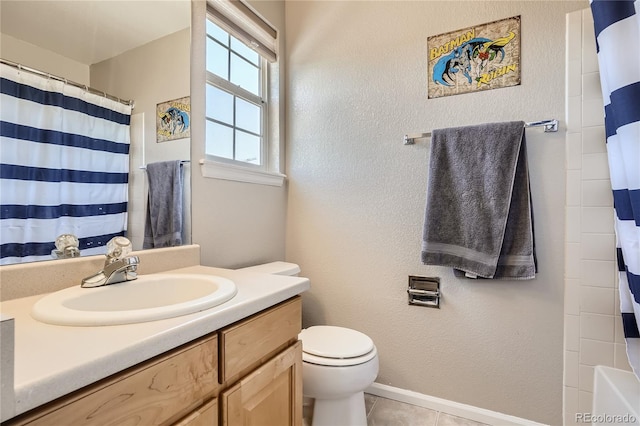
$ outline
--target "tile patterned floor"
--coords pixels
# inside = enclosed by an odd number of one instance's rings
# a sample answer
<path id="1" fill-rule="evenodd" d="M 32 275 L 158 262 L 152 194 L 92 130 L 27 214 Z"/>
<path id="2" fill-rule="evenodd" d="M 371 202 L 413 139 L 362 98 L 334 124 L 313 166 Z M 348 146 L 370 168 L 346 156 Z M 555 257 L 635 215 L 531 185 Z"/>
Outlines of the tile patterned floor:
<path id="1" fill-rule="evenodd" d="M 369 394 L 365 394 L 365 402 L 367 413 L 368 426 L 489 426 L 482 423 L 429 409 L 384 398 L 375 396 Z M 312 407 L 305 406 L 304 415 L 304 426 L 311 426 Z"/>

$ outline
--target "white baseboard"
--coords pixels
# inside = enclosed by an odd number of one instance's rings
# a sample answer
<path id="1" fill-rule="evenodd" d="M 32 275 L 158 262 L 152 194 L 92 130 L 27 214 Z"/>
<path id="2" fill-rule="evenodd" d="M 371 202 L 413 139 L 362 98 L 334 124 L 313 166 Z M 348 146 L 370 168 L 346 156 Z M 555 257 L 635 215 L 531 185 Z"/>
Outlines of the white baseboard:
<path id="1" fill-rule="evenodd" d="M 366 393 L 377 396 L 434 410 L 461 417 L 490 425 L 511 426 L 543 426 L 543 424 L 509 415 L 431 396 L 378 383 L 374 383 L 365 390 Z"/>

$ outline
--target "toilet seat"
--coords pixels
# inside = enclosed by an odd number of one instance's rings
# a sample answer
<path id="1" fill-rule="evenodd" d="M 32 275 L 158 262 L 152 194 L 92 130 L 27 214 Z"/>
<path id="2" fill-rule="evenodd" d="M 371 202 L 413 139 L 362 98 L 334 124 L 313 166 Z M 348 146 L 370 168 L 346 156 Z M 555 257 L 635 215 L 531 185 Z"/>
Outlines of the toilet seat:
<path id="1" fill-rule="evenodd" d="M 358 331 L 342 327 L 332 326 L 314 326 L 303 330 L 298 336 L 303 343 L 303 361 L 319 365 L 332 366 L 351 366 L 364 363 L 372 359 L 377 355 L 377 351 L 373 342 L 368 336 Z"/>

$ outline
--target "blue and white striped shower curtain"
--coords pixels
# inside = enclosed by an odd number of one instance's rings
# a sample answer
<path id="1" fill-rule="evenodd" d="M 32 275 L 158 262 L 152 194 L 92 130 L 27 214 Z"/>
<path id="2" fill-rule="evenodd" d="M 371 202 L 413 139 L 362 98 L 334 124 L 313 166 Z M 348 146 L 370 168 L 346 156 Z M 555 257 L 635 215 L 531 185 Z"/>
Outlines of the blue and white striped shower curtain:
<path id="1" fill-rule="evenodd" d="M 125 235 L 127 222 L 128 182 L 131 107 L 54 79 L 44 77 L 0 63 L 0 264 L 50 259 L 56 237 L 64 233 L 74 234 L 79 238 L 82 255 L 104 253 L 106 243 L 111 237 Z"/>
<path id="2" fill-rule="evenodd" d="M 604 101 L 605 125 L 610 174 L 614 201 L 619 277 L 620 304 L 629 361 L 636 375 L 640 378 L 640 336 L 637 329 L 640 324 L 640 0 L 614 1 L 592 0 L 591 6 L 597 43 L 599 67 Z"/>

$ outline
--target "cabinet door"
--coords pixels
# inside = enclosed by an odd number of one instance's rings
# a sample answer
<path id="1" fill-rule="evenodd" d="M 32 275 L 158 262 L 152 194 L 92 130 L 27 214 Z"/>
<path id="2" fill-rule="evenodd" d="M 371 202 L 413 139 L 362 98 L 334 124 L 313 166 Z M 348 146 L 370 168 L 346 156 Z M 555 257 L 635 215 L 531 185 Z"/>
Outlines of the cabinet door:
<path id="1" fill-rule="evenodd" d="M 302 343 L 299 341 L 292 346 L 280 353 L 223 393 L 221 398 L 222 410 L 222 425 L 229 426 L 302 426 Z"/>
<path id="2" fill-rule="evenodd" d="M 218 410 L 217 399 L 213 399 L 194 411 L 189 415 L 174 425 L 175 426 L 218 426 Z"/>

